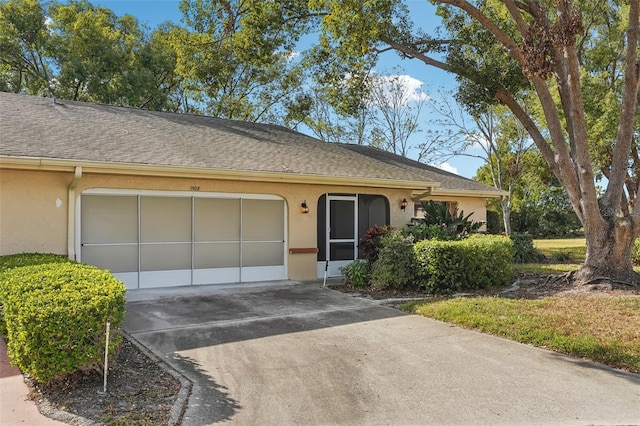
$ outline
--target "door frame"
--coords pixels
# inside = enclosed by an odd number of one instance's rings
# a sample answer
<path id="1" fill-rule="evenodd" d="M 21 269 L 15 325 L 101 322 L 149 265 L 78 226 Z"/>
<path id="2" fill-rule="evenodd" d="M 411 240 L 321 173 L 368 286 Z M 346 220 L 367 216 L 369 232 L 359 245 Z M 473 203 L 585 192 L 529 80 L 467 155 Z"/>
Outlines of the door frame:
<path id="1" fill-rule="evenodd" d="M 340 268 L 348 265 L 358 258 L 358 195 L 334 195 L 326 194 L 326 216 L 325 243 L 327 260 L 331 257 L 330 243 L 353 243 L 354 252 L 353 253 L 353 259 L 347 260 L 338 260 L 334 261 L 328 260 L 327 277 L 339 277 L 344 275 L 340 272 Z M 331 227 L 331 201 L 351 201 L 354 207 L 353 228 L 353 239 L 331 239 L 330 229 Z M 326 265 L 322 265 L 323 273 Z"/>

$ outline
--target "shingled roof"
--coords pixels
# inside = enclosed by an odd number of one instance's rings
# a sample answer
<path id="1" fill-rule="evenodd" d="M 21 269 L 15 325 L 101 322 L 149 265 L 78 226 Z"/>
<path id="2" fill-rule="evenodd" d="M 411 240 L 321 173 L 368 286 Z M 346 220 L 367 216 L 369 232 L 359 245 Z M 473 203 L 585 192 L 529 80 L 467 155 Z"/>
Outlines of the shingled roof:
<path id="1" fill-rule="evenodd" d="M 416 189 L 429 187 L 457 191 L 477 191 L 485 196 L 501 195 L 496 189 L 436 168 L 370 147 L 343 144 L 327 143 L 281 126 L 215 118 L 196 115 L 153 111 L 6 93 L 0 93 L 0 162 L 19 159 L 63 160 L 125 166 L 129 168 L 154 166 L 200 170 L 257 173 L 285 173 L 289 176 L 306 176 L 349 180 L 360 179 L 384 182 L 391 186 L 395 182 L 415 182 Z"/>

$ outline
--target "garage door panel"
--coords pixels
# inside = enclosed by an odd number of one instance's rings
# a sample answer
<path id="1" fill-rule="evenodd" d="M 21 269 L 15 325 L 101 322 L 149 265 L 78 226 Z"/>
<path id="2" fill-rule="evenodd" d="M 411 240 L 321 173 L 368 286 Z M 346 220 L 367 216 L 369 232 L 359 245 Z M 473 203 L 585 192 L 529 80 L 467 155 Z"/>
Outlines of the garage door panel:
<path id="1" fill-rule="evenodd" d="M 277 266 L 248 267 L 242 268 L 242 282 L 256 282 L 265 281 L 280 280 L 284 279 L 286 271 L 283 265 Z"/>
<path id="2" fill-rule="evenodd" d="M 284 225 L 283 221 L 284 213 L 284 203 L 280 200 L 249 200 L 243 200 L 242 209 L 242 239 L 245 241 L 284 241 Z"/>
<path id="3" fill-rule="evenodd" d="M 240 237 L 240 199 L 198 198 L 194 199 L 194 237 L 196 242 L 229 241 L 239 241 Z"/>
<path id="4" fill-rule="evenodd" d="M 137 243 L 138 237 L 137 196 L 112 196 L 108 197 L 89 195 L 83 195 L 81 199 L 82 207 L 81 236 L 81 243 L 85 244 L 100 243 Z"/>
<path id="5" fill-rule="evenodd" d="M 143 196 L 140 200 L 140 216 L 141 242 L 190 242 L 192 238 L 191 227 L 191 198 L 181 197 L 153 197 Z"/>
<path id="6" fill-rule="evenodd" d="M 140 248 L 140 271 L 153 271 L 174 270 L 191 269 L 191 243 L 184 243 L 182 244 L 143 244 Z"/>
<path id="7" fill-rule="evenodd" d="M 284 243 L 278 242 L 262 242 L 258 243 L 254 242 L 246 242 L 242 244 L 242 266 L 269 266 L 282 265 L 284 262 Z"/>
<path id="8" fill-rule="evenodd" d="M 112 245 L 84 246 L 82 249 L 82 262 L 90 264 L 102 269 L 106 269 L 113 273 L 134 272 L 138 272 L 138 247 L 136 243 L 132 245 Z"/>
<path id="9" fill-rule="evenodd" d="M 194 247 L 194 265 L 196 269 L 213 268 L 219 268 L 240 267 L 240 245 L 239 241 L 234 243 L 196 243 Z"/>

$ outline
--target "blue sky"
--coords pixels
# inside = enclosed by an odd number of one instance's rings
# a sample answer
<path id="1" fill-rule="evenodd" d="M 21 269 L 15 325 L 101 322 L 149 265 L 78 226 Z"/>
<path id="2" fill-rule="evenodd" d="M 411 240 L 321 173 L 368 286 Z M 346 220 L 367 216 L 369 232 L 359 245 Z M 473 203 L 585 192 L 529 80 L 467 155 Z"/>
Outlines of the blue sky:
<path id="1" fill-rule="evenodd" d="M 180 23 L 182 16 L 179 9 L 179 0 L 93 0 L 93 4 L 106 6 L 120 16 L 126 14 L 134 15 L 141 23 L 153 28 L 165 21 Z M 429 67 L 417 60 L 404 60 L 392 51 L 381 54 L 378 70 L 384 73 L 397 66 L 402 72 L 422 82 L 421 90 L 431 98 L 437 98 L 439 88 L 451 89 L 455 88 L 455 80 L 452 75 L 433 67 Z M 409 6 L 414 23 L 427 32 L 431 32 L 439 23 L 439 19 L 434 12 L 435 8 L 426 0 L 409 0 L 404 2 Z M 482 164 L 481 160 L 463 156 L 450 159 L 440 167 L 469 178 L 474 176 L 477 170 Z M 421 126 L 424 130 L 428 130 L 428 108 L 424 108 L 421 117 Z M 425 137 L 425 131 L 414 135 L 410 143 L 414 145 L 420 143 Z M 478 147 L 476 153 L 480 152 Z"/>

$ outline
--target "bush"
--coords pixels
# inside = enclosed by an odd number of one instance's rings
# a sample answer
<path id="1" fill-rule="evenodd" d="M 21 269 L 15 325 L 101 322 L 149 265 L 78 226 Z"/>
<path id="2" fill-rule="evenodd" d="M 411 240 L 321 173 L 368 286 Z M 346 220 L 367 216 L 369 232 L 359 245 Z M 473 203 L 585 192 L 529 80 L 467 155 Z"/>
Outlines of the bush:
<path id="1" fill-rule="evenodd" d="M 373 264 L 377 259 L 382 245 L 381 240 L 384 236 L 388 235 L 394 231 L 394 227 L 387 225 L 384 226 L 376 225 L 368 229 L 364 237 L 359 240 L 359 245 L 358 247 L 361 253 L 362 258 L 368 261 L 369 266 Z"/>
<path id="2" fill-rule="evenodd" d="M 107 319 L 111 321 L 114 338 L 111 342 L 111 348 L 115 350 L 120 341 L 118 330 L 124 318 L 125 286 L 107 271 L 103 271 L 91 266 L 68 262 L 62 262 L 20 267 L 4 271 L 0 279 L 0 295 L 4 304 L 8 351 L 15 365 L 39 382 L 45 382 L 78 369 L 98 368 L 103 360 L 105 325 Z"/>
<path id="3" fill-rule="evenodd" d="M 73 261 L 62 255 L 46 253 L 21 253 L 9 255 L 0 256 L 0 272 L 6 270 L 18 267 L 52 263 L 72 263 Z"/>
<path id="4" fill-rule="evenodd" d="M 465 216 L 463 211 L 459 211 L 457 207 L 451 213 L 449 203 L 438 202 L 431 200 L 422 202 L 422 207 L 424 214 L 424 218 L 420 221 L 427 225 L 439 225 L 447 229 L 452 238 L 459 239 L 466 238 L 467 235 L 477 233 L 484 222 L 475 222 L 469 219 L 473 214 L 473 212 Z"/>
<path id="5" fill-rule="evenodd" d="M 371 285 L 378 288 L 390 288 L 401 289 L 415 282 L 416 277 L 417 265 L 413 245 L 413 238 L 410 236 L 403 236 L 399 231 L 385 236 L 381 239 L 382 247 L 379 253 L 378 260 L 372 265 L 371 280 Z"/>
<path id="6" fill-rule="evenodd" d="M 368 261 L 364 259 L 357 259 L 348 265 L 340 268 L 340 272 L 344 275 L 346 280 L 346 284 L 352 285 L 356 287 L 361 287 L 368 286 L 369 284 L 370 273 L 369 270 L 370 269 Z"/>
<path id="7" fill-rule="evenodd" d="M 448 241 L 453 239 L 456 237 L 450 231 L 448 227 L 440 225 L 428 225 L 424 223 L 419 223 L 415 225 L 409 225 L 402 229 L 403 236 L 412 236 L 415 241 L 434 239 L 442 241 Z"/>
<path id="8" fill-rule="evenodd" d="M 509 236 L 514 244 L 514 261 L 517 263 L 536 263 L 544 261 L 545 259 L 544 255 L 533 246 L 533 238 L 531 235 L 524 233 L 514 233 Z"/>
<path id="9" fill-rule="evenodd" d="M 477 235 L 469 239 L 458 241 L 445 241 L 427 240 L 416 243 L 415 249 L 416 257 L 421 273 L 425 278 L 424 284 L 425 290 L 431 293 L 449 293 L 457 291 L 507 285 L 513 277 L 512 261 L 513 257 L 513 244 L 511 240 L 502 236 L 487 236 Z"/>
<path id="10" fill-rule="evenodd" d="M 4 319 L 4 307 L 3 300 L 7 297 L 3 293 L 2 278 L 1 274 L 4 271 L 19 267 L 52 263 L 75 263 L 65 256 L 61 255 L 46 253 L 21 253 L 9 255 L 0 256 L 0 335 L 6 336 L 7 334 L 6 325 Z"/>

